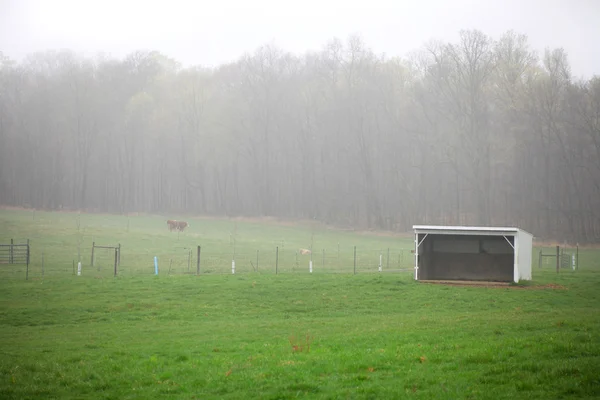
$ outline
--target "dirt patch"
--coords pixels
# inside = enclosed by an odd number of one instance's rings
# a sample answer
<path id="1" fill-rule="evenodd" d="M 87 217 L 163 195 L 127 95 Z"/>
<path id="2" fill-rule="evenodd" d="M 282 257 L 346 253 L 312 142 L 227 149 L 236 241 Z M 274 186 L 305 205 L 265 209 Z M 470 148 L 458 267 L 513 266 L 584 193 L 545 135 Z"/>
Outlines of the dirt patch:
<path id="1" fill-rule="evenodd" d="M 543 285 L 513 285 L 509 283 L 503 282 L 474 281 L 432 281 L 429 280 L 425 281 L 418 281 L 422 283 L 437 284 L 459 287 L 476 287 L 497 288 L 501 288 L 521 290 L 541 290 L 545 289 L 558 290 L 567 290 L 568 288 L 562 285 L 551 283 Z"/>

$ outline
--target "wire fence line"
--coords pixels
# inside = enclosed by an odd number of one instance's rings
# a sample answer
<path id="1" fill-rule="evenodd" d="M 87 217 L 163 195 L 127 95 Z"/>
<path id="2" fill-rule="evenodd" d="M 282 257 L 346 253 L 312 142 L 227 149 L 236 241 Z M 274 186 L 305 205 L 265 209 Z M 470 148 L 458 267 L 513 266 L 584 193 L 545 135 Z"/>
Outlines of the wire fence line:
<path id="1" fill-rule="evenodd" d="M 85 254 L 76 248 L 71 252 L 64 253 L 57 249 L 37 249 L 32 245 L 30 265 L 27 271 L 24 265 L 0 265 L 0 279 L 25 279 L 26 272 L 30 279 L 77 275 L 79 270 L 82 275 L 104 277 L 115 276 L 132 276 L 157 275 L 214 274 L 305 274 L 343 273 L 350 274 L 400 272 L 414 271 L 414 255 L 412 249 L 385 248 L 380 250 L 362 249 L 353 246 L 331 249 L 314 249 L 308 254 L 301 254 L 300 249 L 279 248 L 267 249 L 225 251 L 221 248 L 217 249 L 199 246 L 190 246 L 157 252 L 138 250 L 128 251 L 127 247 L 109 246 L 105 248 L 96 246 L 93 258 L 86 251 Z M 157 257 L 157 269 L 153 262 Z"/>

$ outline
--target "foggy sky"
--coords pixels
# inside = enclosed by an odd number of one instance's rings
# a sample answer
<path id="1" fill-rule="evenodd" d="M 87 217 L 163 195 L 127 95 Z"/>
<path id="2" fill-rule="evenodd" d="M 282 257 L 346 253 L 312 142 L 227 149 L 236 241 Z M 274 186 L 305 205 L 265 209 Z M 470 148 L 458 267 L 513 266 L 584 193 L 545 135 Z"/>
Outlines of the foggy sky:
<path id="1" fill-rule="evenodd" d="M 271 43 L 296 54 L 319 49 L 334 36 L 345 40 L 349 34 L 359 34 L 376 53 L 392 56 L 402 56 L 418 48 L 431 39 L 456 40 L 459 29 L 479 29 L 494 38 L 511 29 L 528 35 L 531 46 L 540 53 L 546 47 L 563 47 L 567 51 L 574 76 L 587 78 L 600 73 L 600 54 L 597 40 L 600 36 L 600 0 L 514 0 L 495 1 L 477 0 L 371 0 L 362 2 L 342 0 L 292 2 L 273 0 L 238 1 L 234 0 L 204 1 L 171 0 L 167 1 L 137 0 L 0 0 L 0 50 L 10 57 L 19 60 L 28 53 L 52 49 L 72 49 L 88 57 L 103 52 L 119 58 L 135 50 L 157 50 L 181 62 L 183 66 L 196 65 L 214 66 L 234 60 L 264 44 Z"/>

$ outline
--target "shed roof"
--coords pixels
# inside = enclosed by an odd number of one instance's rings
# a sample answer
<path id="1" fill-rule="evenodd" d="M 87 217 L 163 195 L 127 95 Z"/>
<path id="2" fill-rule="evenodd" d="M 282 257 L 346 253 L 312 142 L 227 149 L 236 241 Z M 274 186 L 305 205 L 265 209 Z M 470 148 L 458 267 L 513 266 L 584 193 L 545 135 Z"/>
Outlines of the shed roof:
<path id="1" fill-rule="evenodd" d="M 513 227 L 487 227 L 465 226 L 448 226 L 426 225 L 414 225 L 412 230 L 422 232 L 456 233 L 469 234 L 492 234 L 494 233 L 501 234 L 522 232 L 532 236 L 532 234 L 519 228 Z"/>

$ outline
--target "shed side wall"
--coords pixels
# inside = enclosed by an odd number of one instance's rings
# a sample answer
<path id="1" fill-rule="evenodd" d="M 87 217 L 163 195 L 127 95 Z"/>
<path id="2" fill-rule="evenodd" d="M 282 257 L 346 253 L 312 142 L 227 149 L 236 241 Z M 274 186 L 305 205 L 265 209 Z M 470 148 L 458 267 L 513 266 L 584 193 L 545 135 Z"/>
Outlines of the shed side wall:
<path id="1" fill-rule="evenodd" d="M 525 232 L 519 232 L 518 238 L 519 242 L 519 258 L 518 262 L 519 274 L 519 280 L 532 280 L 532 245 L 533 237 L 529 234 Z"/>

